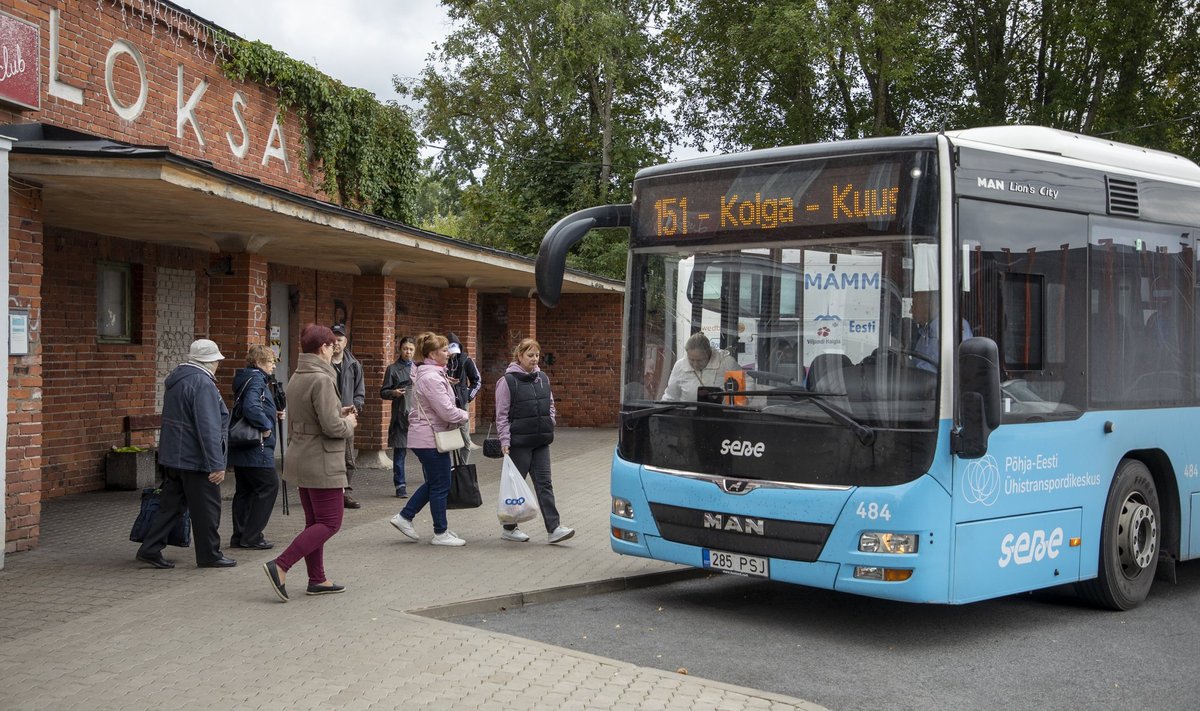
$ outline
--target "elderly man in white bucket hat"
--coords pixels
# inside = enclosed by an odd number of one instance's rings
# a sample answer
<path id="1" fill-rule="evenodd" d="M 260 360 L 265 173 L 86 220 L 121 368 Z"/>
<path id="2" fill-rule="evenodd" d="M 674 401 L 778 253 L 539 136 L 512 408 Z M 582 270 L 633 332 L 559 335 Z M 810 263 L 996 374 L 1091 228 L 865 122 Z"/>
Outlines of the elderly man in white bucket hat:
<path id="1" fill-rule="evenodd" d="M 161 555 L 168 537 L 185 510 L 190 511 L 197 567 L 234 567 L 237 561 L 226 557 L 220 548 L 219 524 L 221 513 L 220 485 L 225 476 L 229 412 L 219 393 L 215 376 L 219 364 L 224 358 L 215 342 L 199 338 L 190 345 L 188 361 L 176 367 L 166 378 L 158 459 L 164 475 L 160 504 L 135 558 L 157 569 L 173 568 L 175 564 Z"/>

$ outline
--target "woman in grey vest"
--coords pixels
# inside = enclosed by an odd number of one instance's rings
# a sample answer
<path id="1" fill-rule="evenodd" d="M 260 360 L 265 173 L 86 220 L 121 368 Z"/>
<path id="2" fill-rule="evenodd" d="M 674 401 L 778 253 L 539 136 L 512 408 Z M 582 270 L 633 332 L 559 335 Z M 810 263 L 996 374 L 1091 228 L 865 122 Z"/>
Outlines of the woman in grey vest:
<path id="1" fill-rule="evenodd" d="M 561 525 L 553 494 L 549 446 L 554 438 L 555 408 L 548 376 L 539 369 L 540 347 L 537 341 L 527 337 L 514 348 L 513 358 L 503 377 L 497 381 L 495 390 L 496 422 L 503 451 L 513 462 L 522 474 L 531 477 L 551 545 L 562 542 L 574 536 L 575 530 Z M 512 524 L 504 526 L 503 540 L 526 543 L 530 537 Z"/>

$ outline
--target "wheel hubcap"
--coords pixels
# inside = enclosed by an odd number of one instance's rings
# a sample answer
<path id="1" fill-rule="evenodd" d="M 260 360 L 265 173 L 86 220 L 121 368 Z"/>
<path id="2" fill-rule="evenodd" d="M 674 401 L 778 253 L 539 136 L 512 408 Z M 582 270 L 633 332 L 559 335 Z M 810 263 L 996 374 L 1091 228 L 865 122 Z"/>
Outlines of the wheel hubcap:
<path id="1" fill-rule="evenodd" d="M 1119 522 L 1118 546 L 1121 564 L 1124 569 L 1134 575 L 1149 567 L 1156 553 L 1157 541 L 1157 523 L 1153 510 L 1135 495 L 1128 498 L 1123 505 Z"/>

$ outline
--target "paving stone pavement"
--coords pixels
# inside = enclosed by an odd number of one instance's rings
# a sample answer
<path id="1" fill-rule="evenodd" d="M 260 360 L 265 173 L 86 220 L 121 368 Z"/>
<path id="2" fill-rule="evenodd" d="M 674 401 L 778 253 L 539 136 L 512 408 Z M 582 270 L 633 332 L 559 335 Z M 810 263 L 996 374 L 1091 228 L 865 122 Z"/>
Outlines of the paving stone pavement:
<path id="1" fill-rule="evenodd" d="M 817 711 L 822 707 L 798 699 L 651 669 L 487 631 L 447 623 L 412 611 L 466 604 L 495 609 L 521 599 L 549 598 L 677 570 L 673 565 L 612 554 L 608 544 L 608 472 L 616 431 L 604 429 L 561 429 L 552 448 L 555 491 L 564 523 L 578 530 L 573 541 L 550 547 L 539 519 L 523 525 L 533 539 L 524 545 L 501 541 L 492 503 L 498 494 L 499 462 L 476 457 L 484 507 L 449 512 L 450 527 L 469 542 L 461 549 L 428 546 L 432 528 L 427 508 L 415 521 L 423 541 L 411 543 L 387 523 L 403 502 L 392 497 L 391 470 L 359 470 L 354 491 L 364 508 L 346 511 L 343 528 L 326 547 L 326 569 L 333 580 L 348 587 L 344 595 L 304 596 L 304 565 L 292 569 L 292 601 L 284 605 L 276 599 L 261 568 L 303 527 L 303 515 L 293 488 L 290 517 L 276 508 L 266 536 L 280 545 L 273 551 L 225 550 L 240 563 L 233 569 L 196 569 L 192 549 L 167 548 L 178 568 L 160 571 L 137 562 L 127 534 L 139 506 L 139 492 L 99 492 L 54 499 L 43 504 L 41 545 L 37 550 L 7 556 L 0 577 L 0 707 L 7 709 L 329 709 L 799 709 Z M 230 530 L 228 501 L 224 502 L 221 532 L 226 543 Z M 419 463 L 408 456 L 409 482 L 421 480 Z M 223 493 L 232 496 L 232 475 Z"/>

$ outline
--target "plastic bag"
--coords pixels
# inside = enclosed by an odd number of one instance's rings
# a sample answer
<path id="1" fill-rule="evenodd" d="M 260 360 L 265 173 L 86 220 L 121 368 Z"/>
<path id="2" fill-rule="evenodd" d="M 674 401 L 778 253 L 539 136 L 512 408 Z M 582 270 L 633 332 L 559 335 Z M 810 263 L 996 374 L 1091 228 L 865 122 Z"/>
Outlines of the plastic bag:
<path id="1" fill-rule="evenodd" d="M 534 495 L 516 466 L 509 457 L 505 456 L 503 462 L 497 513 L 501 524 L 515 524 L 531 520 L 537 517 L 540 513 Z"/>

